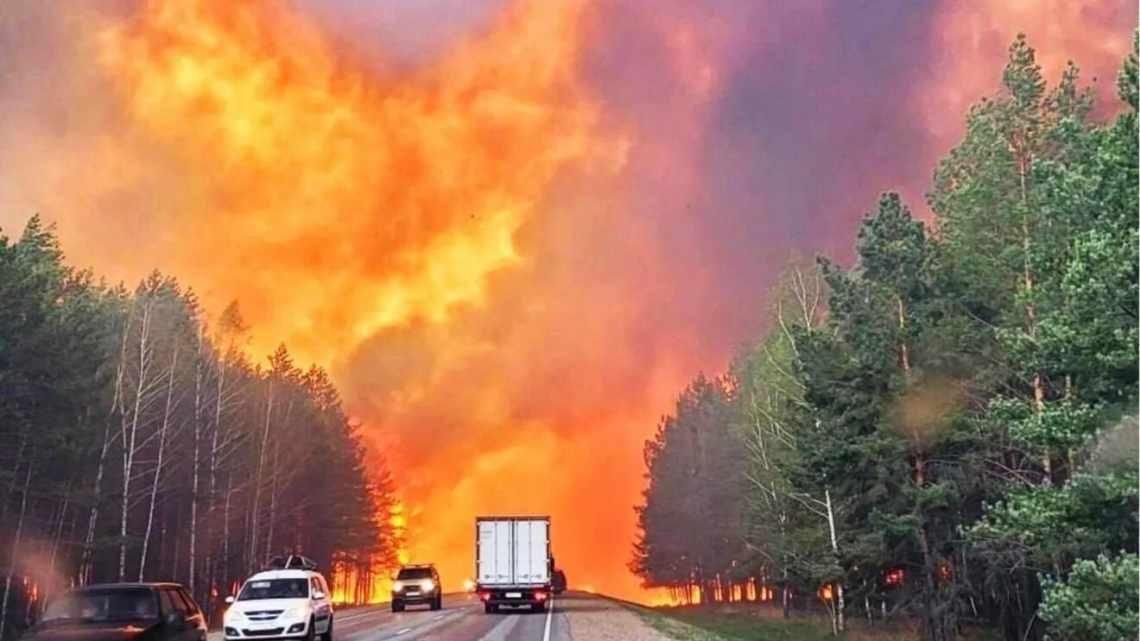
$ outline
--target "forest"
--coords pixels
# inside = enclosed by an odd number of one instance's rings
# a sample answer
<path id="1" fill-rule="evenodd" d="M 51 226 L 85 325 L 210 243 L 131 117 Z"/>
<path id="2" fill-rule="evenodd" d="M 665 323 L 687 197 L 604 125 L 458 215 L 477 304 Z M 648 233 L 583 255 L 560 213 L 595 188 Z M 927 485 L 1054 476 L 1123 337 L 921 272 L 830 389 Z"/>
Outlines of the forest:
<path id="1" fill-rule="evenodd" d="M 834 632 L 907 620 L 929 641 L 947 641 L 982 627 L 1010 641 L 1051 640 L 1117 641 L 1137 637 L 1137 517 L 1138 270 L 1137 65 L 1135 46 L 1116 79 L 1120 104 L 1099 107 L 1072 62 L 1055 85 L 1047 85 L 1030 44 L 1021 36 L 1012 43 L 999 90 L 970 108 L 962 141 L 937 164 L 927 198 L 934 220 L 920 221 L 897 193 L 885 193 L 857 229 L 853 267 L 827 259 L 791 261 L 764 301 L 771 307 L 766 331 L 743 347 L 722 375 L 695 377 L 643 447 L 648 486 L 636 511 L 639 530 L 630 567 L 648 587 L 668 588 L 679 603 L 764 600 L 788 617 L 809 609 L 826 612 Z"/>
<path id="2" fill-rule="evenodd" d="M 34 216 L 16 241 L 0 235 L 0 569 L 0 638 L 9 638 L 24 628 L 35 609 L 54 593 L 71 586 L 114 581 L 176 581 L 184 584 L 211 614 L 247 575 L 278 554 L 298 552 L 319 562 L 339 602 L 365 602 L 396 560 L 400 535 L 387 516 L 398 508 L 385 462 L 367 452 L 327 373 L 318 367 L 300 368 L 283 345 L 260 364 L 247 357 L 249 332 L 236 302 L 212 319 L 192 292 L 170 277 L 154 272 L 132 289 L 110 285 L 66 264 L 55 231 Z"/>

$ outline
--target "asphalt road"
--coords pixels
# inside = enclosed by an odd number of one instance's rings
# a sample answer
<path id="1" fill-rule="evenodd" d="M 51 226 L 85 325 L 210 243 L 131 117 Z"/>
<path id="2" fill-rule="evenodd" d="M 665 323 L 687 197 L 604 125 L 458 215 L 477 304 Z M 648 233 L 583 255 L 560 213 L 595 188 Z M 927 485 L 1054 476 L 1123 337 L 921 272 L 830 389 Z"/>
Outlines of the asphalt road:
<path id="1" fill-rule="evenodd" d="M 485 614 L 480 600 L 473 594 L 444 594 L 443 609 L 431 612 L 426 606 L 411 606 L 403 612 L 393 614 L 388 603 L 345 610 L 336 614 L 334 620 L 334 641 L 573 641 L 567 616 L 559 611 L 560 596 L 544 614 L 526 610 L 504 611 L 494 614 Z M 220 632 L 210 634 L 210 641 L 222 641 L 223 637 Z M 567 594 L 565 598 L 590 598 Z"/>

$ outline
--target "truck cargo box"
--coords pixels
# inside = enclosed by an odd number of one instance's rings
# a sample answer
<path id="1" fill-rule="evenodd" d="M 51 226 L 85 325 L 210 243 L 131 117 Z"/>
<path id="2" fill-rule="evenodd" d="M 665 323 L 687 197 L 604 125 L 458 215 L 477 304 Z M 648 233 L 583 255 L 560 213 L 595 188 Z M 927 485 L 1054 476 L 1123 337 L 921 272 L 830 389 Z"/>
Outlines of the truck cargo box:
<path id="1" fill-rule="evenodd" d="M 551 591 L 550 519 L 546 516 L 534 517 L 505 516 L 501 517 L 476 517 L 476 588 L 489 613 L 500 605 L 529 605 L 543 610 Z"/>

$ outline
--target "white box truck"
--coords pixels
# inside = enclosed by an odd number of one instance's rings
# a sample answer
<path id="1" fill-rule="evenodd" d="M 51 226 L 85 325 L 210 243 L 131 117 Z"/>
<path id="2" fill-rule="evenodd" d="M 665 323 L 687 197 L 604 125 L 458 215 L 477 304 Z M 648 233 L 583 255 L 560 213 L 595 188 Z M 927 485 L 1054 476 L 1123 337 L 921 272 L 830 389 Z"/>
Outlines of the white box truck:
<path id="1" fill-rule="evenodd" d="M 546 516 L 489 516 L 476 518 L 476 591 L 484 605 L 486 613 L 493 613 L 503 606 L 527 606 L 543 612 L 551 595 L 550 517 Z"/>

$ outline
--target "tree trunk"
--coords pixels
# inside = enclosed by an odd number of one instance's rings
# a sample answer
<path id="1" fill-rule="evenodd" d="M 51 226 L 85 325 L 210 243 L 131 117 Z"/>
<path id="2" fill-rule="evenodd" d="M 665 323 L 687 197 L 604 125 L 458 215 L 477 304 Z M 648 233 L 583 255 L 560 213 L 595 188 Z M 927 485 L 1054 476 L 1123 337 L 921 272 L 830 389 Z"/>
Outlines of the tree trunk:
<path id="1" fill-rule="evenodd" d="M 783 570 L 783 583 L 781 591 L 782 611 L 783 618 L 787 619 L 790 615 L 790 587 L 788 583 L 788 571 L 786 565 Z"/>
<path id="2" fill-rule="evenodd" d="M 72 492 L 72 482 L 68 481 L 65 491 L 64 500 L 62 504 L 52 540 L 51 549 L 49 557 L 48 576 L 53 580 L 56 575 L 55 570 L 56 562 L 58 555 L 58 550 L 62 541 L 64 526 Z"/>
<path id="3" fill-rule="evenodd" d="M 29 460 L 22 491 L 20 511 L 13 540 L 8 571 L 6 575 L 2 601 L 0 605 L 0 639 L 4 638 L 5 626 L 7 621 L 9 601 L 12 581 L 21 544 L 27 506 L 27 502 L 33 470 L 33 460 Z"/>
<path id="4" fill-rule="evenodd" d="M 1032 158 L 1030 154 L 1024 154 L 1018 160 L 1018 168 L 1023 209 L 1022 220 L 1023 278 L 1024 290 L 1027 296 L 1025 304 L 1026 324 L 1026 332 L 1031 342 L 1036 341 L 1036 308 L 1032 296 L 1035 286 L 1035 279 L 1032 269 L 1031 257 L 1032 245 L 1032 231 L 1029 214 L 1028 183 L 1028 173 Z M 1035 410 L 1039 417 L 1045 411 L 1045 391 L 1041 372 L 1035 372 L 1032 378 L 1032 384 Z M 1052 473 L 1051 454 L 1047 448 L 1041 459 L 1044 474 L 1043 485 L 1052 485 Z"/>
<path id="5" fill-rule="evenodd" d="M 906 321 L 906 307 L 905 302 L 902 296 L 897 296 L 898 320 L 900 332 L 900 364 L 906 378 L 909 380 L 911 372 L 908 345 L 905 337 Z"/>
<path id="6" fill-rule="evenodd" d="M 226 476 L 226 487 L 223 514 L 223 557 L 221 561 L 222 565 L 223 589 L 229 594 L 229 567 L 230 561 L 229 538 L 229 528 L 232 482 L 228 473 Z"/>
<path id="7" fill-rule="evenodd" d="M 923 561 L 922 569 L 923 581 L 922 616 L 927 633 L 927 638 L 931 641 L 946 641 L 949 637 L 946 621 L 946 614 L 939 599 L 936 575 L 936 565 L 926 532 L 925 526 L 920 524 L 918 531 L 918 538 Z"/>
<path id="8" fill-rule="evenodd" d="M 200 467 L 200 447 L 203 417 L 202 406 L 202 387 L 203 381 L 202 362 L 203 330 L 199 325 L 198 338 L 195 357 L 194 402 L 193 410 L 191 488 L 190 504 L 189 551 L 188 587 L 190 594 L 201 601 L 201 594 L 197 591 L 196 580 L 197 559 L 196 550 L 197 540 Z"/>
<path id="9" fill-rule="evenodd" d="M 147 384 L 146 380 L 149 367 L 149 352 L 151 348 L 148 344 L 151 306 L 148 301 L 144 306 L 140 330 L 139 347 L 139 369 L 131 420 L 123 422 L 123 472 L 120 523 L 120 534 L 118 578 L 120 582 L 125 581 L 130 489 L 138 432 L 143 403 L 142 399 L 146 392 Z"/>
<path id="10" fill-rule="evenodd" d="M 259 521 L 260 499 L 265 452 L 270 430 L 273 401 L 273 383 L 271 379 L 268 388 L 264 427 L 258 457 L 254 487 L 254 492 L 251 510 L 251 520 L 249 558 L 250 570 L 255 569 L 257 554 L 258 530 Z"/>
<path id="11" fill-rule="evenodd" d="M 837 566 L 840 564 L 840 556 L 836 533 L 834 513 L 830 496 L 830 489 L 825 487 L 825 501 L 832 552 Z M 836 622 L 839 633 L 845 630 L 844 609 L 845 605 L 844 598 L 844 591 L 843 582 L 839 577 L 834 581 L 837 604 L 836 609 Z"/>
<path id="12" fill-rule="evenodd" d="M 89 510 L 87 530 L 85 536 L 81 562 L 80 577 L 81 584 L 87 584 L 91 579 L 93 547 L 99 513 L 101 492 L 106 460 L 112 438 L 112 425 L 115 414 L 121 412 L 123 400 L 123 383 L 128 339 L 133 317 L 133 309 L 125 321 L 116 371 L 112 402 L 106 421 L 103 440 L 98 459 L 94 486 L 93 500 Z"/>
<path id="13" fill-rule="evenodd" d="M 216 499 L 217 477 L 219 466 L 219 439 L 221 435 L 222 424 L 223 398 L 226 370 L 225 354 L 218 354 L 218 375 L 215 400 L 213 425 L 211 434 L 210 457 L 208 468 L 208 494 L 207 515 L 205 527 L 207 552 L 205 563 L 207 574 L 207 592 L 211 595 L 207 602 L 207 613 L 212 614 L 214 604 L 212 595 L 216 582 L 217 563 L 214 557 L 215 545 L 213 536 L 214 518 L 216 511 Z M 222 590 L 228 590 L 228 586 L 223 583 Z"/>
<path id="14" fill-rule="evenodd" d="M 87 529 L 85 535 L 80 568 L 80 584 L 86 584 L 91 580 L 92 560 L 94 540 L 99 513 L 101 490 L 106 460 L 111 439 L 111 426 L 107 425 L 97 461 L 96 472 L 93 489 L 94 491 L 91 505 L 89 509 Z"/>
<path id="15" fill-rule="evenodd" d="M 10 498 L 16 491 L 18 483 L 18 473 L 13 473 L 13 475 L 7 489 L 2 504 L 0 504 L 0 523 L 7 523 L 8 517 Z M 27 429 L 20 428 L 20 442 L 15 459 L 17 467 L 22 460 L 25 452 L 28 438 Z"/>
<path id="16" fill-rule="evenodd" d="M 139 582 L 143 582 L 144 578 L 148 551 L 153 525 L 157 493 L 160 482 L 165 451 L 165 447 L 172 410 L 175 373 L 178 357 L 178 346 L 176 341 L 172 353 L 163 418 L 159 433 L 159 443 L 156 466 L 151 489 L 147 521 L 145 533 L 143 538 L 138 577 Z"/>
<path id="17" fill-rule="evenodd" d="M 273 463 L 273 472 L 271 486 L 269 512 L 267 524 L 267 528 L 266 545 L 265 549 L 267 555 L 272 555 L 273 551 L 273 538 L 276 515 L 275 511 L 277 500 L 278 481 L 280 468 L 278 464 L 279 458 L 279 443 L 275 442 L 274 446 Z"/>

